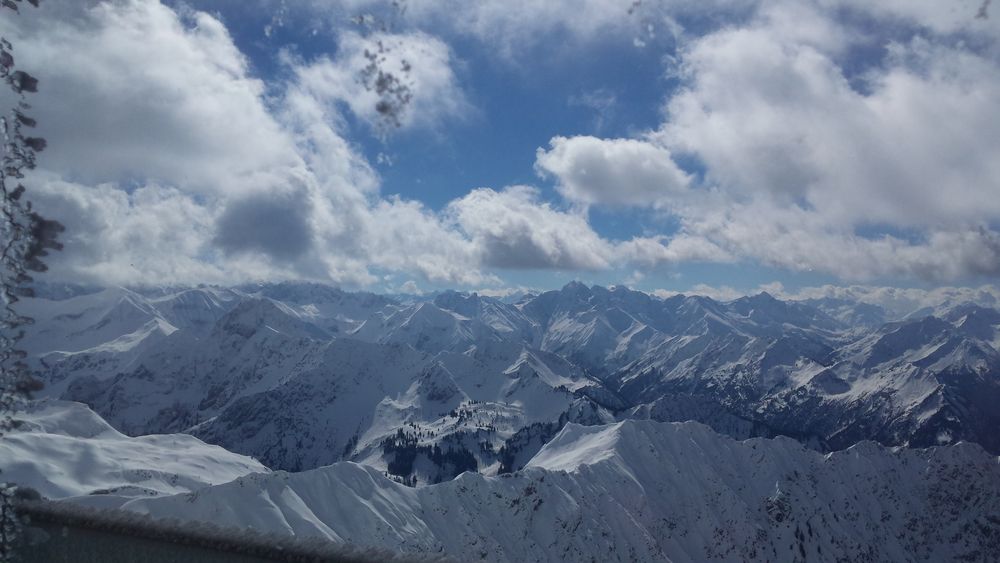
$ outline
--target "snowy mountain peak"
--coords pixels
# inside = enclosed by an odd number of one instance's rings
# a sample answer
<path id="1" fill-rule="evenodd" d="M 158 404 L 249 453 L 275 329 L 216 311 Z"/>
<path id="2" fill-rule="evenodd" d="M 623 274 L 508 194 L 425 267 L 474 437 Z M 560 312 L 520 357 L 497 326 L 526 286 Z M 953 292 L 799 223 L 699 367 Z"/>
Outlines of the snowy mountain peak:
<path id="1" fill-rule="evenodd" d="M 268 298 L 249 298 L 243 300 L 220 319 L 212 333 L 218 335 L 233 334 L 244 338 L 248 338 L 261 331 L 267 331 L 283 334 L 290 337 L 296 337 L 320 339 L 325 339 L 329 336 L 321 329 L 310 323 L 301 320 L 293 310 L 279 302 L 274 301 Z"/>
<path id="2" fill-rule="evenodd" d="M 577 280 L 573 280 L 564 285 L 559 291 L 561 293 L 581 296 L 590 294 L 591 292 L 590 288 L 585 284 Z"/>
<path id="3" fill-rule="evenodd" d="M 528 462 L 527 468 L 539 468 L 555 471 L 575 471 L 581 466 L 598 464 L 617 457 L 622 434 L 628 423 L 624 421 L 605 426 L 585 426 L 569 423 Z"/>
<path id="4" fill-rule="evenodd" d="M 82 403 L 46 399 L 29 403 L 26 409 L 17 414 L 18 432 L 41 433 L 88 439 L 104 436 L 119 438 L 124 436 Z"/>
<path id="5" fill-rule="evenodd" d="M 249 457 L 238 455 L 183 434 L 128 437 L 118 432 L 83 404 L 64 401 L 43 400 L 32 403 L 16 416 L 20 423 L 18 429 L 0 438 L 0 461 L 4 479 L 34 488 L 47 498 L 79 497 L 79 502 L 106 505 L 119 504 L 129 497 L 144 497 L 193 491 L 211 485 L 224 483 L 250 473 L 267 473 L 268 469 Z"/>
<path id="6" fill-rule="evenodd" d="M 480 306 L 480 296 L 476 293 L 462 293 L 449 290 L 439 294 L 434 298 L 433 303 L 438 307 L 456 312 L 470 318 L 477 316 Z"/>
<path id="7" fill-rule="evenodd" d="M 552 471 L 577 471 L 584 466 L 591 466 L 612 462 L 617 465 L 616 471 L 630 472 L 630 468 L 650 467 L 662 464 L 664 456 L 679 460 L 720 446 L 719 441 L 730 442 L 729 438 L 722 437 L 712 431 L 708 426 L 694 422 L 665 423 L 648 420 L 626 419 L 613 424 L 584 426 L 579 424 L 569 423 L 533 457 L 526 467 L 542 468 Z M 803 447 L 793 440 L 781 438 L 791 448 L 798 449 Z"/>

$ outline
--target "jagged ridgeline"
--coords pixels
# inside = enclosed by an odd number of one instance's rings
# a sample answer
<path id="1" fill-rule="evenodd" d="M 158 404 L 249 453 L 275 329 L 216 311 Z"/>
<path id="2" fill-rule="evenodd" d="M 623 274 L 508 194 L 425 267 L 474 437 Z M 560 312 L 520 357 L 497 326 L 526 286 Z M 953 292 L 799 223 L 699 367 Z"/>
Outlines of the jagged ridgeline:
<path id="1" fill-rule="evenodd" d="M 452 292 L 418 300 L 346 292 L 320 285 L 287 283 L 229 288 L 110 289 L 43 286 L 24 306 L 38 321 L 24 339 L 32 366 L 45 378 L 47 398 L 22 415 L 21 429 L 0 442 L 4 471 L 47 497 L 138 512 L 393 549 L 407 553 L 500 561 L 589 560 L 991 560 L 1000 557 L 1000 467 L 997 462 L 1000 313 L 987 303 L 959 302 L 913 312 L 890 312 L 868 304 L 830 300 L 782 301 L 765 294 L 724 302 L 689 295 L 662 299 L 637 291 L 570 284 L 560 290 L 502 300 Z"/>
<path id="2" fill-rule="evenodd" d="M 122 508 L 153 516 L 211 522 L 224 527 L 254 529 L 422 555 L 446 554 L 460 561 L 734 561 L 828 560 L 835 561 L 992 561 L 1000 557 L 1000 464 L 976 444 L 893 450 L 867 442 L 827 456 L 786 438 L 734 441 L 700 424 L 629 420 L 597 427 L 569 423 L 517 473 L 492 476 L 468 473 L 434 486 L 407 487 L 369 466 L 346 462 L 297 473 L 253 473 L 230 482 L 176 495 L 123 499 Z"/>
<path id="3" fill-rule="evenodd" d="M 830 300 L 782 301 L 763 293 L 725 303 L 698 296 L 657 297 L 620 287 L 608 289 L 573 283 L 559 290 L 504 300 L 450 292 L 425 300 L 401 302 L 387 296 L 346 292 L 322 285 L 285 283 L 231 288 L 206 287 L 147 290 L 41 287 L 39 298 L 24 301 L 25 312 L 38 319 L 25 340 L 32 364 L 45 380 L 47 395 L 85 403 L 127 435 L 182 431 L 258 459 L 274 469 L 303 470 L 343 460 L 360 461 L 407 482 L 434 483 L 470 469 L 488 474 L 517 470 L 566 423 L 599 424 L 627 418 L 700 421 L 733 438 L 786 435 L 825 452 L 845 448 L 861 440 L 922 447 L 968 440 L 1000 453 L 1000 353 L 1000 311 L 977 303 L 948 303 L 904 317 L 871 305 Z"/>

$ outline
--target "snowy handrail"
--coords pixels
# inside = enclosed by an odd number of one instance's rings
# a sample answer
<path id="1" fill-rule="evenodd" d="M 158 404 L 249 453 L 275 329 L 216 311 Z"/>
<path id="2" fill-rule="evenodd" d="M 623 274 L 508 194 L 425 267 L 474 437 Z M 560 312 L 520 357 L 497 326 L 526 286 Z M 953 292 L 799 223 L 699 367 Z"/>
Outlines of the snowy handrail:
<path id="1" fill-rule="evenodd" d="M 15 508 L 30 527 L 60 526 L 161 543 L 180 545 L 252 558 L 292 563 L 311 562 L 364 563 L 379 561 L 399 562 L 434 561 L 446 561 L 441 557 L 431 557 L 403 555 L 379 548 L 363 548 L 340 544 L 316 537 L 301 538 L 260 532 L 256 530 L 220 527 L 212 523 L 155 518 L 127 510 L 89 507 L 69 502 L 57 502 L 45 500 L 19 500 Z M 25 544 L 25 553 L 30 553 L 33 547 Z M 26 541 L 31 542 L 31 534 L 27 534 Z M 158 549 L 151 544 L 150 550 Z"/>

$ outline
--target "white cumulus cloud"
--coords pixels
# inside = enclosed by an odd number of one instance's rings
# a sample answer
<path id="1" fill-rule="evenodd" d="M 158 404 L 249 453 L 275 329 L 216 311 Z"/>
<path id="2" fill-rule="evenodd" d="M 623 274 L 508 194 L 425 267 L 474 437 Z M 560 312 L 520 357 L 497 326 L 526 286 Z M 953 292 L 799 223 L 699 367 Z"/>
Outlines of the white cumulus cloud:
<path id="1" fill-rule="evenodd" d="M 673 160 L 669 151 L 645 141 L 628 139 L 601 139 L 590 136 L 556 137 L 550 140 L 550 149 L 537 149 L 535 168 L 541 173 L 556 178 L 558 191 L 570 201 L 583 204 L 668 206 L 670 198 L 685 194 L 690 180 L 689 175 L 682 171 Z"/>

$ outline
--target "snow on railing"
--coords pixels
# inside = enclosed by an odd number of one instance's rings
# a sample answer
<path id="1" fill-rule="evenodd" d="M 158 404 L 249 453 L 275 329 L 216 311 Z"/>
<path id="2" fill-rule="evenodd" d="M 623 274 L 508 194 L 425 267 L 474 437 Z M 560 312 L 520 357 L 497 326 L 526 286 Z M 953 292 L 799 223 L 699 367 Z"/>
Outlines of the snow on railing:
<path id="1" fill-rule="evenodd" d="M 185 561 L 268 561 L 293 563 L 316 562 L 356 563 L 381 562 L 440 562 L 449 560 L 441 556 L 405 555 L 374 547 L 357 547 L 332 542 L 323 538 L 286 536 L 250 529 L 226 528 L 211 523 L 152 517 L 127 510 L 89 507 L 69 502 L 58 502 L 39 499 L 22 499 L 16 503 L 16 509 L 28 527 L 19 548 L 23 560 L 29 563 L 36 560 L 43 551 L 58 551 L 66 553 L 78 561 L 91 560 L 82 557 L 86 553 L 105 553 L 96 560 L 107 561 L 124 560 L 114 554 L 116 539 L 133 555 L 138 551 L 149 555 L 148 561 L 172 560 L 170 554 L 176 549 L 183 548 Z M 45 542 L 55 542 L 50 546 L 44 546 Z"/>

